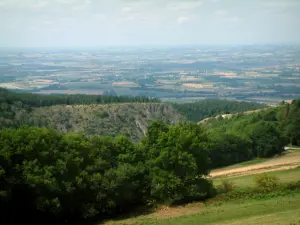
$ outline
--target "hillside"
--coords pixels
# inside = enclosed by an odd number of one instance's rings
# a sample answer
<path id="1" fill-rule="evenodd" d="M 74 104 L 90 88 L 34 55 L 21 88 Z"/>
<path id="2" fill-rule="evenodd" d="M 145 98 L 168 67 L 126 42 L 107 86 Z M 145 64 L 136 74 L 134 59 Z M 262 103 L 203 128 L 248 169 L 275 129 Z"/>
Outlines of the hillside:
<path id="1" fill-rule="evenodd" d="M 213 119 L 230 119 L 235 116 L 237 116 L 241 114 L 244 115 L 248 115 L 258 113 L 262 111 L 268 110 L 271 107 L 267 107 L 265 108 L 259 109 L 247 111 L 243 111 L 236 113 L 229 113 L 217 115 L 212 117 L 208 117 L 204 119 L 197 123 L 199 124 L 207 122 Z"/>
<path id="2" fill-rule="evenodd" d="M 131 103 L 109 104 L 103 105 L 99 104 L 85 105 L 60 105 L 45 107 L 29 107 L 20 103 L 16 103 L 12 104 L 4 104 L 0 105 L 1 110 L 0 115 L 0 128 L 18 127 L 22 125 L 25 125 L 41 127 L 50 127 L 65 133 L 70 132 L 81 132 L 88 136 L 101 135 L 114 136 L 121 134 L 128 136 L 133 140 L 138 140 L 143 137 L 147 129 L 149 122 L 153 120 L 161 120 L 168 124 L 176 124 L 185 119 L 179 114 L 169 105 L 161 103 Z"/>
<path id="3" fill-rule="evenodd" d="M 158 103 L 126 103 L 121 104 L 95 105 L 88 105 L 56 106 L 36 108 L 30 113 L 27 116 L 28 125 L 51 127 L 64 132 L 82 132 L 87 135 L 93 135 L 115 136 L 119 134 L 122 134 L 127 136 L 134 140 L 139 140 L 146 133 L 149 122 L 153 120 L 161 120 L 168 124 L 176 124 L 183 119 L 172 107 L 166 104 Z"/>
<path id="4" fill-rule="evenodd" d="M 216 116 L 220 114 L 227 114 L 236 113 L 253 110 L 262 109 L 267 107 L 267 105 L 253 102 L 243 102 L 226 100 L 216 99 L 206 99 L 208 100 L 203 100 L 192 103 L 172 104 L 175 110 L 185 117 L 190 121 L 195 122 L 199 122 L 205 118 L 212 117 Z"/>
<path id="5" fill-rule="evenodd" d="M 168 104 L 149 102 L 149 99 L 127 98 L 128 102 L 121 102 L 119 97 L 109 97 L 109 104 L 92 104 L 87 96 L 51 96 L 27 95 L 28 99 L 22 96 L 0 98 L 0 126 L 0 179 L 2 183 L 0 190 L 0 201 L 4 206 L 3 215 L 11 215 L 12 212 L 24 221 L 33 219 L 40 224 L 58 224 L 65 221 L 69 223 L 110 218 L 135 211 L 137 207 L 150 208 L 160 204 L 180 204 L 193 201 L 208 200 L 223 195 L 208 176 L 211 170 L 259 158 L 268 158 L 283 154 L 286 144 L 300 144 L 299 124 L 300 100 L 295 100 L 290 104 L 284 103 L 277 107 L 246 115 L 239 113 L 228 119 L 216 118 L 200 125 L 188 122 L 182 123 L 183 117 Z M 299 186 L 281 186 L 288 192 Z M 14 218 L 8 216 L 4 219 L 11 222 Z M 118 134 L 125 134 L 116 138 Z M 250 190 L 250 194 L 257 190 Z"/>
<path id="6" fill-rule="evenodd" d="M 300 148 L 291 148 L 291 149 L 283 153 L 279 156 L 268 158 L 260 158 L 233 165 L 223 168 L 216 169 L 211 171 L 210 176 L 215 179 L 236 178 L 244 176 L 259 174 L 268 172 L 279 171 L 291 170 L 293 169 L 300 168 Z"/>
<path id="7" fill-rule="evenodd" d="M 281 156 L 268 159 L 257 159 L 211 171 L 212 180 L 215 186 L 221 189 L 224 184 L 233 184 L 233 190 L 223 193 L 223 200 L 220 196 L 210 201 L 202 202 L 200 201 L 177 206 L 162 206 L 158 207 L 149 213 L 135 214 L 130 214 L 114 220 L 113 219 L 100 224 L 108 225 L 131 224 L 188 224 L 209 224 L 213 225 L 226 224 L 266 224 L 270 225 L 277 224 L 284 224 L 288 225 L 295 224 L 299 224 L 300 201 L 299 186 L 294 185 L 299 183 L 300 167 L 300 149 L 295 148 Z M 260 177 L 259 173 L 263 173 L 269 177 L 274 177 L 278 178 L 278 186 L 282 188 L 276 193 L 276 188 L 260 196 L 255 181 L 256 178 Z M 252 192 L 254 192 L 253 198 L 242 196 Z M 294 187 L 287 191 L 283 187 L 290 186 Z M 294 162 L 290 162 L 291 158 Z"/>
<path id="8" fill-rule="evenodd" d="M 147 129 L 149 122 L 153 120 L 161 120 L 168 124 L 175 124 L 184 119 L 170 105 L 161 103 L 156 99 L 152 99 L 145 97 L 128 97 L 93 95 L 42 95 L 26 93 L 17 93 L 0 88 L 0 128 L 16 128 L 22 125 L 36 126 L 41 127 L 50 127 L 56 129 L 65 133 L 70 132 L 81 132 L 88 136 L 101 135 L 114 136 L 121 134 L 129 137 L 133 140 L 138 140 L 143 137 Z"/>
<path id="9" fill-rule="evenodd" d="M 300 112 L 300 100 L 294 100 L 291 104 L 285 103 L 278 106 L 250 113 L 241 113 L 235 114 L 227 118 L 219 117 L 210 119 L 203 123 L 198 124 L 205 129 L 214 147 L 211 147 L 211 160 L 214 168 L 226 166 L 259 157 L 264 158 L 280 154 L 283 150 L 285 145 L 289 144 L 296 145 L 300 145 L 300 122 L 299 118 Z"/>
<path id="10" fill-rule="evenodd" d="M 27 93 L 17 93 L 0 88 L 0 128 L 8 128 L 12 127 L 16 128 L 22 125 L 26 125 L 42 127 L 51 127 L 63 132 L 81 132 L 89 136 L 100 135 L 116 136 L 118 134 L 123 134 L 129 137 L 133 140 L 138 140 L 145 134 L 149 122 L 153 120 L 161 120 L 168 124 L 175 124 L 181 121 L 188 120 L 193 121 L 197 119 L 225 112 L 230 113 L 238 112 L 266 107 L 264 105 L 255 103 L 230 101 L 224 100 L 207 100 L 186 104 L 175 104 L 159 103 L 159 99 L 152 99 L 145 97 L 129 97 L 94 95 L 42 95 Z"/>

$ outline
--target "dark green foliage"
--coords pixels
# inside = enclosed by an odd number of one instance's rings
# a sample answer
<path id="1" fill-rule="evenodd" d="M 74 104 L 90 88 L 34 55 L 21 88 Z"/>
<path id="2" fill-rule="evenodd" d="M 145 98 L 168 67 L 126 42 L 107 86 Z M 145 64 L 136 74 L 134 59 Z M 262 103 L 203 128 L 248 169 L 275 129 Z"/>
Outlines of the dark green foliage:
<path id="1" fill-rule="evenodd" d="M 246 161 L 253 158 L 253 156 L 250 151 L 250 145 L 249 141 L 237 135 L 230 134 L 226 133 L 219 132 L 210 134 L 211 147 L 210 149 L 211 167 L 216 168 L 233 164 L 241 162 Z"/>
<path id="2" fill-rule="evenodd" d="M 16 130 L 4 130 L 0 132 L 1 186 L 1 203 L 6 202 L 6 210 L 12 210 L 16 213 L 27 212 L 29 217 L 41 212 L 63 219 L 80 218 L 88 218 L 100 215 L 109 215 L 128 210 L 134 206 L 142 204 L 147 196 L 145 186 L 147 175 L 147 170 L 144 166 L 143 157 L 139 157 L 139 151 L 131 141 L 123 137 L 117 139 L 105 138 L 97 138 L 90 140 L 79 134 L 72 134 L 62 135 L 53 130 L 26 127 Z"/>
<path id="3" fill-rule="evenodd" d="M 210 154 L 213 168 L 225 166 L 259 157 L 269 157 L 280 154 L 284 151 L 284 147 L 288 142 L 289 138 L 296 142 L 297 138 L 297 128 L 291 133 L 290 127 L 298 127 L 300 124 L 297 120 L 298 116 L 290 112 L 298 110 L 293 104 L 289 106 L 283 105 L 276 108 L 271 108 L 254 114 L 244 115 L 238 115 L 234 116 L 230 119 L 212 119 L 208 122 L 203 124 L 207 131 L 209 138 L 212 143 Z M 292 111 L 286 109 L 288 107 L 292 108 Z"/>
<path id="4" fill-rule="evenodd" d="M 287 138 L 290 144 L 295 145 L 300 145 L 300 99 L 298 100 L 294 100 L 291 105 L 289 104 L 284 104 L 284 115 L 282 127 Z"/>
<path id="5" fill-rule="evenodd" d="M 257 123 L 256 123 L 250 128 L 252 128 L 249 135 L 250 138 L 252 143 L 252 156 L 255 157 L 269 157 L 274 155 L 279 154 L 283 151 L 284 143 L 285 145 L 283 137 L 278 130 L 275 123 L 262 121 Z"/>
<path id="6" fill-rule="evenodd" d="M 33 219 L 42 219 L 38 223 L 81 220 L 92 218 L 103 218 L 132 210 L 136 207 L 151 202 L 175 202 L 207 198 L 213 192 L 212 184 L 204 177 L 208 172 L 208 164 L 207 139 L 203 133 L 197 125 L 185 124 L 167 127 L 166 125 L 157 123 L 150 127 L 147 137 L 142 143 L 136 144 L 122 135 L 116 138 L 98 136 L 90 138 L 74 133 L 63 134 L 51 129 L 44 128 L 24 127 L 17 129 L 5 129 L 0 131 L 0 197 L 3 215 L 11 213 L 22 216 L 22 220 Z M 148 141 L 157 138 L 157 141 Z M 159 131 L 154 130 L 155 125 Z M 10 222 L 14 219 L 9 217 Z"/>
<path id="7" fill-rule="evenodd" d="M 141 96 L 137 97 L 123 96 L 117 96 L 95 95 L 81 95 L 83 94 L 69 95 L 62 94 L 58 95 L 42 95 L 27 93 L 18 93 L 12 92 L 2 88 L 0 88 L 0 103 L 5 102 L 9 103 L 16 102 L 20 102 L 27 105 L 34 107 L 39 107 L 56 105 L 60 105 L 65 104 L 63 105 L 94 104 L 100 104 L 132 102 L 161 102 L 155 98 L 150 98 Z"/>
<path id="8" fill-rule="evenodd" d="M 170 106 L 161 104 L 139 104 L 146 108 L 138 116 L 132 105 L 126 104 L 122 111 L 117 107 L 102 108 L 98 106 L 89 107 L 79 106 L 68 106 L 63 111 L 59 106 L 41 107 L 45 105 L 66 104 L 93 103 L 95 96 L 43 96 L 28 94 L 16 94 L 0 88 L 0 128 L 12 127 L 16 129 L 0 129 L 0 189 L 1 211 L 5 217 L 13 212 L 17 217 L 7 217 L 10 221 L 16 218 L 29 219 L 27 218 L 41 219 L 40 224 L 56 224 L 63 221 L 79 221 L 94 218 L 105 218 L 129 211 L 138 206 L 153 203 L 177 203 L 208 198 L 214 194 L 212 183 L 206 178 L 210 169 L 248 160 L 258 157 L 269 157 L 281 153 L 286 143 L 299 143 L 299 118 L 300 100 L 294 101 L 291 105 L 283 103 L 278 108 L 268 109 L 252 115 L 239 114 L 230 119 L 213 119 L 205 124 L 199 125 L 188 123 L 170 126 L 163 122 L 171 122 L 172 118 L 168 118 Z M 123 125 L 135 124 L 145 136 L 140 143 L 134 143 L 128 138 L 124 136 L 113 137 L 97 136 L 99 134 L 115 136 L 120 132 L 125 133 L 133 139 L 137 139 L 131 127 Z M 273 180 L 263 178 L 258 182 L 260 187 L 267 189 L 274 184 Z M 113 97 L 97 98 L 99 103 L 126 101 Z M 232 183 L 223 183 L 223 192 L 235 193 Z M 147 128 L 147 122 L 156 118 L 164 114 L 163 120 L 154 122 Z M 41 127 L 46 126 L 54 128 L 20 127 L 23 123 Z M 115 121 L 114 126 L 103 122 L 111 118 Z M 89 135 L 67 132 L 76 130 Z M 148 101 L 137 97 L 135 101 Z M 292 187 L 298 189 L 298 183 Z M 224 109 L 217 109 L 218 113 Z"/>
<path id="9" fill-rule="evenodd" d="M 175 104 L 172 104 L 175 110 L 176 110 L 182 115 L 186 117 L 189 121 L 198 122 L 204 119 L 205 118 L 212 117 L 221 114 L 225 114 L 242 112 L 252 110 L 265 108 L 266 106 L 267 105 L 251 102 L 241 102 L 225 100 L 204 100 L 193 103 Z"/>
<path id="10" fill-rule="evenodd" d="M 193 199 L 203 199 L 208 197 L 211 195 L 212 185 L 203 176 L 208 174 L 209 163 L 208 158 L 208 145 L 206 136 L 199 126 L 189 123 L 171 127 L 167 127 L 155 121 L 149 128 L 145 142 L 145 149 L 147 153 L 148 163 L 152 180 L 151 183 L 151 194 L 157 201 L 165 201 L 172 203 L 187 201 Z"/>

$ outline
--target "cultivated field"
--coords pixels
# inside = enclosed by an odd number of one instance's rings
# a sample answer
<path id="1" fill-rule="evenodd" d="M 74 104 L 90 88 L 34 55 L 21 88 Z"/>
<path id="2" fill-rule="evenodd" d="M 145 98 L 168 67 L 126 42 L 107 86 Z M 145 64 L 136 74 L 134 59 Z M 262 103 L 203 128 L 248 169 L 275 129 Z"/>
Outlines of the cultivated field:
<path id="1" fill-rule="evenodd" d="M 113 82 L 112 85 L 113 86 L 128 87 L 139 87 L 139 85 L 133 82 L 130 82 L 124 81 L 122 82 Z"/>

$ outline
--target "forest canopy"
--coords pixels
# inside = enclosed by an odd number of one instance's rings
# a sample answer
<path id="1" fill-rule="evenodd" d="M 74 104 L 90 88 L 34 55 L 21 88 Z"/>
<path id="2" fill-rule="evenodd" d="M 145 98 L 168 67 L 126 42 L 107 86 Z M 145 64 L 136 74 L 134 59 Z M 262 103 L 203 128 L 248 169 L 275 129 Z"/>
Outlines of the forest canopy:
<path id="1" fill-rule="evenodd" d="M 190 121 L 194 122 L 198 122 L 206 118 L 216 116 L 222 114 L 237 113 L 246 111 L 259 109 L 266 108 L 267 105 L 254 102 L 242 102 L 225 100 L 215 99 L 211 100 L 207 99 L 208 100 L 203 100 L 192 103 L 172 104 L 175 110 L 177 110 L 180 114 L 184 116 Z"/>

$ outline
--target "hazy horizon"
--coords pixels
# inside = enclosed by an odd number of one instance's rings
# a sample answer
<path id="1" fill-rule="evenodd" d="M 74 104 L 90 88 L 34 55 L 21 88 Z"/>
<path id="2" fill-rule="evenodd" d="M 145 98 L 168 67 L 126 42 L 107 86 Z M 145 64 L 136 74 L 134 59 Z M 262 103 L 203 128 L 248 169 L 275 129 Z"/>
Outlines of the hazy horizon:
<path id="1" fill-rule="evenodd" d="M 0 48 L 69 48 L 135 47 L 180 46 L 223 46 L 246 45 L 277 45 L 285 44 L 298 45 L 300 41 L 300 15 L 300 0 L 254 0 L 250 1 L 242 0 L 123 0 L 0 0 L 0 27 L 2 31 L 0 42 Z"/>

